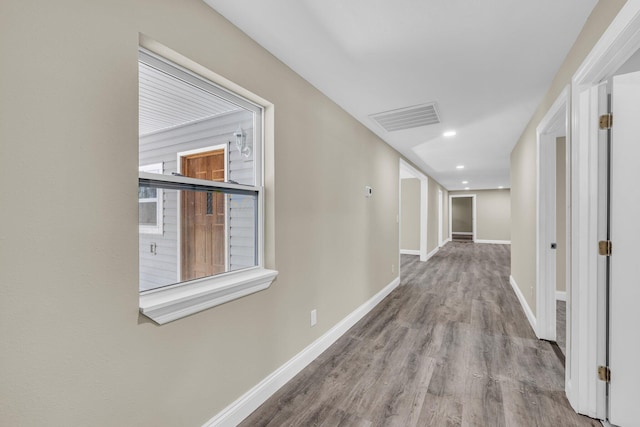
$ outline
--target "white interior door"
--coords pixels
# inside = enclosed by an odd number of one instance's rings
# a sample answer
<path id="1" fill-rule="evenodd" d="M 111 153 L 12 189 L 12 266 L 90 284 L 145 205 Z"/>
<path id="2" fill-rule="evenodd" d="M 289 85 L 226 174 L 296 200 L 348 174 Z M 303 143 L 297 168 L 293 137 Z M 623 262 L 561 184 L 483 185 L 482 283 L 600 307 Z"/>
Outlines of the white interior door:
<path id="1" fill-rule="evenodd" d="M 613 77 L 612 100 L 613 125 L 612 130 L 610 206 L 612 253 L 610 260 L 609 363 L 611 370 L 609 420 L 615 425 L 627 427 L 640 426 L 640 265 L 638 240 L 640 236 L 640 197 L 638 187 L 640 183 L 640 79 L 640 72 Z"/>

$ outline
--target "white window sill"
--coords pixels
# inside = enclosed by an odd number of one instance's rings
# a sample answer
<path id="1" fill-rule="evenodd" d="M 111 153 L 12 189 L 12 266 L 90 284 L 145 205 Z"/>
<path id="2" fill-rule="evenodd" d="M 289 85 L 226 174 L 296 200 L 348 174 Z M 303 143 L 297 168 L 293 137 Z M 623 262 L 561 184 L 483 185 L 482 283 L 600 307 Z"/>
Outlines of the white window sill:
<path id="1" fill-rule="evenodd" d="M 141 313 L 159 324 L 164 324 L 242 297 L 268 288 L 277 275 L 277 271 L 260 268 L 254 268 L 184 284 L 143 292 L 140 295 L 139 305 Z"/>
<path id="2" fill-rule="evenodd" d="M 150 228 L 145 228 L 139 227 L 139 232 L 140 234 L 157 235 L 163 235 L 163 231 L 160 229 L 156 227 Z"/>

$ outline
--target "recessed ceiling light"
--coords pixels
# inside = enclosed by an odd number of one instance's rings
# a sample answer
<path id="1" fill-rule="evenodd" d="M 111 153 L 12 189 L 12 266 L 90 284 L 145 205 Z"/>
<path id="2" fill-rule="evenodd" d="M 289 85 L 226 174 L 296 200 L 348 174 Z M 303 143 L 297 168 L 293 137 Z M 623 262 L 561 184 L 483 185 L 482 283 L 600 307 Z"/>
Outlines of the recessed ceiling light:
<path id="1" fill-rule="evenodd" d="M 471 188 L 469 187 L 465 187 L 465 190 L 469 190 Z"/>
<path id="2" fill-rule="evenodd" d="M 443 136 L 446 137 L 451 137 L 456 135 L 456 131 L 452 130 L 448 131 L 447 131 L 443 133 Z"/>
<path id="3" fill-rule="evenodd" d="M 462 181 L 462 184 L 467 184 L 470 182 L 468 181 L 464 180 L 466 181 Z"/>
<path id="4" fill-rule="evenodd" d="M 503 186 L 499 186 L 498 189 L 503 189 L 504 187 Z"/>

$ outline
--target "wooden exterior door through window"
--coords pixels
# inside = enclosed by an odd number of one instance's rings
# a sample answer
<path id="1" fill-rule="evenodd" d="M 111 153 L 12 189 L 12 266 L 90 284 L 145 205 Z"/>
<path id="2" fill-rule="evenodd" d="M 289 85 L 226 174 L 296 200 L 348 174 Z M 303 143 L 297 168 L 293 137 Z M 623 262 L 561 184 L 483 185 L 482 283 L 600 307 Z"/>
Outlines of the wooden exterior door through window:
<path id="1" fill-rule="evenodd" d="M 182 281 L 192 280 L 224 272 L 226 268 L 225 239 L 225 194 L 218 192 L 205 192 L 185 191 L 182 196 L 181 243 L 181 269 Z M 225 159 L 224 150 L 220 149 L 181 157 L 181 167 L 182 175 L 194 178 L 216 181 L 225 181 Z"/>

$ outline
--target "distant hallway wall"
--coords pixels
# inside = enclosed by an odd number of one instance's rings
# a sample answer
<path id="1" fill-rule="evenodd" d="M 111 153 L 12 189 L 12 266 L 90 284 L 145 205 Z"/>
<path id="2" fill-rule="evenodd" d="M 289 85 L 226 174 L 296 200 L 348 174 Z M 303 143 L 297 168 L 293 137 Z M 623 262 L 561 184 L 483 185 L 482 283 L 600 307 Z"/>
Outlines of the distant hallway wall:
<path id="1" fill-rule="evenodd" d="M 496 190 L 456 191 L 450 192 L 450 195 L 476 195 L 476 240 L 507 242 L 511 241 L 511 212 L 510 189 L 498 189 Z M 453 231 L 462 231 L 456 229 L 455 225 L 452 227 Z"/>

